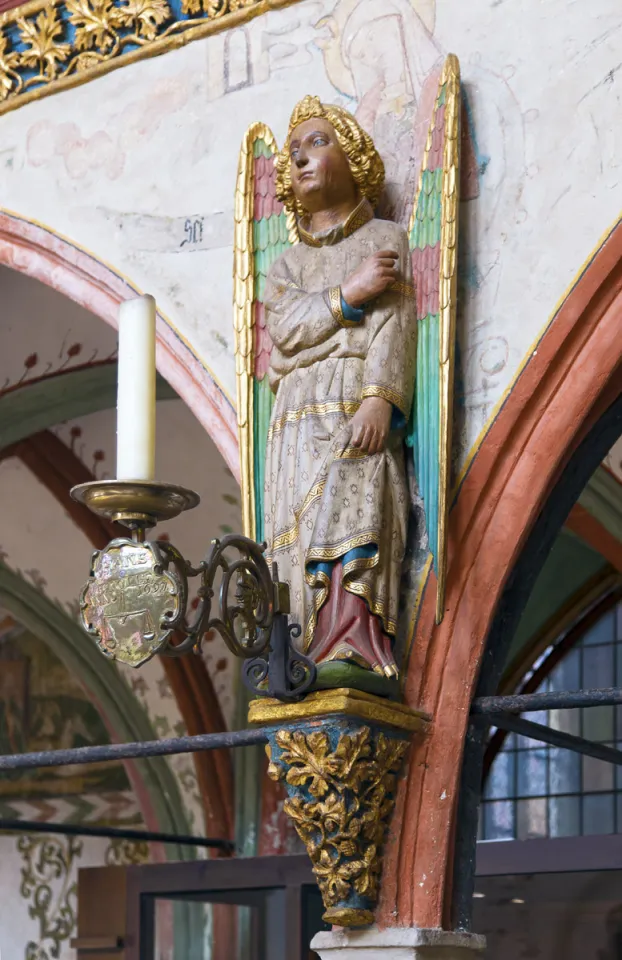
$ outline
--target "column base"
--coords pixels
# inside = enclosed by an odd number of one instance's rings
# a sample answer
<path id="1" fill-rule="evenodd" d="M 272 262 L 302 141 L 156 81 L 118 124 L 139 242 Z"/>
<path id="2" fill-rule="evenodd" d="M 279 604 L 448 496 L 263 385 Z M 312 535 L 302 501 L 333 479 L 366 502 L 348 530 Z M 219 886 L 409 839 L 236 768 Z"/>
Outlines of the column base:
<path id="1" fill-rule="evenodd" d="M 376 927 L 357 930 L 336 930 L 318 933 L 311 942 L 311 949 L 317 952 L 321 960 L 478 960 L 478 956 L 485 947 L 485 937 L 474 934 L 444 931 L 440 929 L 391 928 L 380 930 Z"/>

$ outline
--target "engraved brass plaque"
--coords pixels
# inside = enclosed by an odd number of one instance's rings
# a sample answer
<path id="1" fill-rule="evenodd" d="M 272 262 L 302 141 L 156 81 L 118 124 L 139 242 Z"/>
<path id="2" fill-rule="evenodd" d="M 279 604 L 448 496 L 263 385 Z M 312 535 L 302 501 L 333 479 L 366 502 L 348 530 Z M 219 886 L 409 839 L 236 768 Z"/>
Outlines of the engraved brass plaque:
<path id="1" fill-rule="evenodd" d="M 94 554 L 90 577 L 82 591 L 80 602 L 82 624 L 87 632 L 94 637 L 102 653 L 109 658 L 137 667 L 149 660 L 166 646 L 169 636 L 183 615 L 182 604 L 184 586 L 175 568 L 167 567 L 155 544 L 137 542 L 121 538 L 112 541 L 105 549 Z"/>

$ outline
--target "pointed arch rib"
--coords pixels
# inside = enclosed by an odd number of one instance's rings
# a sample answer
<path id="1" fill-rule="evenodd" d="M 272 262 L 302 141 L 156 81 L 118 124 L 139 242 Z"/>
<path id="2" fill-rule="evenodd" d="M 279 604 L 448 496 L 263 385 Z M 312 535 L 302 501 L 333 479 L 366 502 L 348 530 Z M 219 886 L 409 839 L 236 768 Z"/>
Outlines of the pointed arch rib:
<path id="1" fill-rule="evenodd" d="M 84 307 L 116 329 L 119 304 L 124 300 L 137 296 L 138 292 L 128 281 L 97 258 L 47 228 L 0 209 L 0 263 L 49 285 Z M 157 340 L 157 357 L 158 369 L 210 435 L 235 477 L 239 479 L 237 424 L 234 408 L 211 371 L 197 356 L 163 315 L 158 315 Z"/>
<path id="2" fill-rule="evenodd" d="M 618 224 L 581 274 L 534 351 L 487 434 L 463 482 L 451 515 L 449 571 L 445 620 L 437 628 L 434 623 L 434 577 L 427 585 L 409 664 L 406 686 L 406 701 L 430 712 L 435 717 L 428 740 L 413 747 L 409 773 L 401 789 L 385 863 L 380 920 L 385 925 L 436 927 L 447 923 L 452 835 L 469 708 L 495 610 L 519 554 L 566 463 L 601 415 L 612 405 L 622 390 L 622 225 Z"/>

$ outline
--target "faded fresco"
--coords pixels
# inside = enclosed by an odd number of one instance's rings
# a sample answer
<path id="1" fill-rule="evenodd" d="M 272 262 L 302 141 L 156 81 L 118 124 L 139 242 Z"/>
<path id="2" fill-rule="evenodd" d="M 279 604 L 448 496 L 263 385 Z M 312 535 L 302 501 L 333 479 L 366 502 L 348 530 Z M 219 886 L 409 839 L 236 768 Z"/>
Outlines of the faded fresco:
<path id="1" fill-rule="evenodd" d="M 264 119 L 282 142 L 291 104 L 309 91 L 349 108 L 372 133 L 387 162 L 390 182 L 383 209 L 403 219 L 394 185 L 415 180 L 439 65 L 450 50 L 460 57 L 466 106 L 464 117 L 461 256 L 462 304 L 459 335 L 462 372 L 458 460 L 462 462 L 553 312 L 556 303 L 621 207 L 622 192 L 615 157 L 621 154 L 618 128 L 609 121 L 617 76 L 616 43 L 622 24 L 622 15 L 603 0 L 584 7 L 527 0 L 509 21 L 504 5 L 477 0 L 470 4 L 429 0 L 389 0 L 380 7 L 369 0 L 305 0 L 157 59 L 144 61 L 80 87 L 26 106 L 1 118 L 0 205 L 52 227 L 155 294 L 164 313 L 189 342 L 233 403 L 234 383 L 231 305 L 232 207 L 238 150 L 243 132 L 252 120 Z M 562 130 L 578 148 L 564 152 Z M 588 192 L 580 184 L 599 184 Z M 562 81 L 565 97 L 556 95 Z"/>
<path id="2" fill-rule="evenodd" d="M 13 624 L 0 635 L 0 753 L 5 754 L 70 748 L 110 743 L 108 733 L 95 707 L 78 682 L 45 644 L 21 626 Z M 129 790 L 129 783 L 122 763 L 111 763 L 40 769 L 29 771 L 10 771 L 0 774 L 0 806 L 15 800 L 41 801 L 58 797 L 76 797 L 86 794 L 111 793 Z"/>

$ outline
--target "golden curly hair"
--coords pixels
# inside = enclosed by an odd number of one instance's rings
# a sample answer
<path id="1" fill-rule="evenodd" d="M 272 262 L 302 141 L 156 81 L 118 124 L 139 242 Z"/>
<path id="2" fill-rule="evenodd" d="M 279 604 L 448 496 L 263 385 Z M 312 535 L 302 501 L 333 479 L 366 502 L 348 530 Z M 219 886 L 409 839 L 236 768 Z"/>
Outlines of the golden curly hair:
<path id="1" fill-rule="evenodd" d="M 307 211 L 295 197 L 292 188 L 290 169 L 290 145 L 292 133 L 299 124 L 308 120 L 319 118 L 327 120 L 335 131 L 337 139 L 347 158 L 355 182 L 362 197 L 366 197 L 375 209 L 380 197 L 385 183 L 385 171 L 384 164 L 371 138 L 348 111 L 335 105 L 323 104 L 318 97 L 306 96 L 295 107 L 290 119 L 286 141 L 276 158 L 276 194 L 288 212 L 295 213 L 298 218 L 303 218 Z"/>

